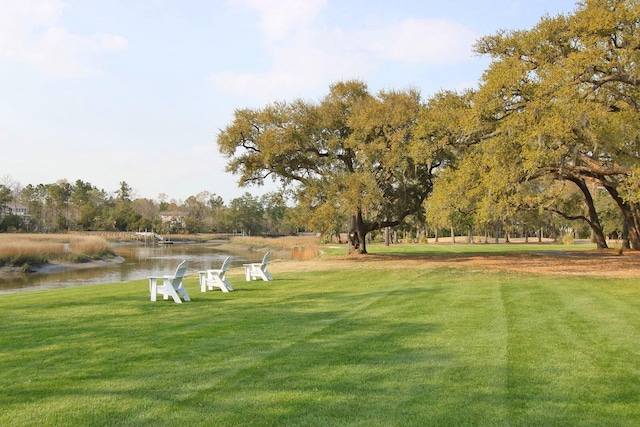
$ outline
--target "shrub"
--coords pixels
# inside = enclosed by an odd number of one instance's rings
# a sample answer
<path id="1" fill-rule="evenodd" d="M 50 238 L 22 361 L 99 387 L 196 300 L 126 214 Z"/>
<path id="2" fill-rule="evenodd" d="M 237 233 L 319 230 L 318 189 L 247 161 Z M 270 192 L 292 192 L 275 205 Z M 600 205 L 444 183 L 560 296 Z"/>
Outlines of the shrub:
<path id="1" fill-rule="evenodd" d="M 561 243 L 567 245 L 573 245 L 575 240 L 574 234 L 572 233 L 566 233 L 568 234 L 563 234 L 561 238 Z"/>

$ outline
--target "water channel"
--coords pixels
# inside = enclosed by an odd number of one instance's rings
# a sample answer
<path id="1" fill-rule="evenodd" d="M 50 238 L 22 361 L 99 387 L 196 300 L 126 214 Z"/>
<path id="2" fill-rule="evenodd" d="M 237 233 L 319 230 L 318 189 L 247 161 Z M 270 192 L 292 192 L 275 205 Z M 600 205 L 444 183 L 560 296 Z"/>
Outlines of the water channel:
<path id="1" fill-rule="evenodd" d="M 166 275 L 171 274 L 182 260 L 188 260 L 189 264 L 188 274 L 193 275 L 199 270 L 211 268 L 219 268 L 225 258 L 230 255 L 231 268 L 240 267 L 245 263 L 261 261 L 263 253 L 251 251 L 229 253 L 220 249 L 218 244 L 213 243 L 193 244 L 151 245 L 138 244 L 118 246 L 114 248 L 118 255 L 124 258 L 124 262 L 104 265 L 99 267 L 68 270 L 44 274 L 38 273 L 30 273 L 0 277 L 0 294 L 5 293 L 29 290 L 46 289 L 93 284 L 104 284 L 143 279 L 153 275 Z"/>

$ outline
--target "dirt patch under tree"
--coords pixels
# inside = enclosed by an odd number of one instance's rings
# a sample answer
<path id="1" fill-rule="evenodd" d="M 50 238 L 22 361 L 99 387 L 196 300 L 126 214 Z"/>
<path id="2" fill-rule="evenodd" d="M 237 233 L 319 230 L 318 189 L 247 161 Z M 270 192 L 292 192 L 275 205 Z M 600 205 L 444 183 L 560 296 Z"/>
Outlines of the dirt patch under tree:
<path id="1" fill-rule="evenodd" d="M 333 269 L 387 269 L 390 262 L 395 267 L 402 266 L 406 268 L 425 269 L 445 266 L 452 267 L 464 267 L 468 268 L 557 275 L 598 276 L 621 278 L 640 278 L 640 252 L 628 251 L 621 255 L 615 250 L 611 250 L 559 251 L 522 252 L 496 255 L 488 254 L 416 255 L 390 255 L 384 254 L 348 255 L 326 258 L 320 257 L 315 260 L 275 262 L 270 265 L 270 270 L 277 272 L 302 271 Z"/>

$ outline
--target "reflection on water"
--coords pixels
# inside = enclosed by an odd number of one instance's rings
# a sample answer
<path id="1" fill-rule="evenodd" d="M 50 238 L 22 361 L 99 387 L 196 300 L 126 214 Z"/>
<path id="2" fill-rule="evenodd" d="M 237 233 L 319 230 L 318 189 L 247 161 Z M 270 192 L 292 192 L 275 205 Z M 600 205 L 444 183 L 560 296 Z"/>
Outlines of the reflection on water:
<path id="1" fill-rule="evenodd" d="M 153 275 L 164 275 L 171 274 L 182 260 L 188 260 L 189 264 L 188 274 L 193 275 L 199 270 L 214 268 L 219 268 L 226 257 L 230 256 L 231 268 L 240 267 L 245 263 L 252 262 L 260 262 L 263 254 L 249 251 L 229 253 L 219 250 L 215 244 L 176 244 L 153 246 L 135 245 L 119 246 L 115 248 L 116 252 L 126 260 L 122 263 L 93 268 L 65 271 L 47 274 L 24 274 L 7 277 L 0 277 L 0 293 L 37 289 L 46 289 L 81 285 L 120 282 L 143 279 Z"/>

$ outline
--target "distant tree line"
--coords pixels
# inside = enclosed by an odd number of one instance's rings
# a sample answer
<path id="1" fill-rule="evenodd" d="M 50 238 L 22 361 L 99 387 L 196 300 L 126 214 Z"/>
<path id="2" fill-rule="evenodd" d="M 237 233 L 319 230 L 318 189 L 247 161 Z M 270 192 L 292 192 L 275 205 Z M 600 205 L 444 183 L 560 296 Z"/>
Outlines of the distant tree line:
<path id="1" fill-rule="evenodd" d="M 63 180 L 50 184 L 27 185 L 23 187 L 6 176 L 5 183 L 0 184 L 0 231 L 60 232 L 75 231 L 149 231 L 172 234 L 181 233 L 242 233 L 248 235 L 282 235 L 300 231 L 292 219 L 285 195 L 277 192 L 258 197 L 246 193 L 226 205 L 221 197 L 206 191 L 191 196 L 182 202 L 167 199 L 167 195 L 161 194 L 158 201 L 142 198 L 133 198 L 131 185 L 123 181 L 115 192 L 111 193 L 97 188 L 88 182 L 77 180 L 73 184 Z M 16 211 L 18 207 L 26 209 L 26 215 Z"/>
<path id="2" fill-rule="evenodd" d="M 308 211 L 304 206 L 291 206 L 283 192 L 275 192 L 259 197 L 247 193 L 225 204 L 222 198 L 214 193 L 203 191 L 182 201 L 168 200 L 166 194 L 161 194 L 158 201 L 145 198 L 133 198 L 131 186 L 122 181 L 118 190 L 110 193 L 81 180 L 71 184 L 63 180 L 50 184 L 29 185 L 22 187 L 8 177 L 4 177 L 5 184 L 0 184 L 0 232 L 132 231 L 150 231 L 162 234 L 231 233 L 249 235 L 287 235 L 308 231 L 312 232 L 321 231 L 327 240 L 339 241 L 349 228 L 349 217 L 339 215 L 326 217 L 327 228 L 313 228 L 313 222 L 307 217 Z M 424 242 L 428 239 L 450 238 L 462 234 L 473 234 L 473 218 L 459 210 L 449 217 L 446 210 L 429 209 L 432 215 L 428 221 L 417 215 L 409 215 L 404 222 L 392 228 L 372 232 L 368 239 L 391 242 Z M 532 241 L 546 237 L 560 238 L 565 235 L 589 237 L 589 226 L 565 218 L 549 211 L 518 211 L 510 221 L 493 223 L 493 228 L 482 230 L 484 240 L 514 237 L 531 237 Z M 609 238 L 617 238 L 623 221 L 613 203 L 601 189 L 596 198 L 598 209 Z M 580 195 L 574 191 L 564 195 L 564 211 L 578 214 L 584 210 Z M 26 208 L 26 216 L 16 212 L 16 208 Z"/>

